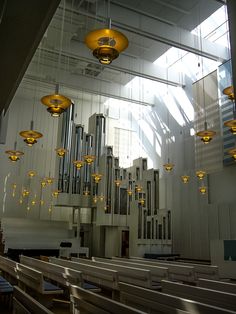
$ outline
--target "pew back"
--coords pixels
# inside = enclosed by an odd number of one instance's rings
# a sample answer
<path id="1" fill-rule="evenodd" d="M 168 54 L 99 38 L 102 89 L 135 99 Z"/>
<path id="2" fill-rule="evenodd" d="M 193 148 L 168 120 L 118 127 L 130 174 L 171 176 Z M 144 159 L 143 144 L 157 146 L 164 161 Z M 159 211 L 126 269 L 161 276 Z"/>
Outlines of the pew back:
<path id="1" fill-rule="evenodd" d="M 53 313 L 25 292 L 21 289 L 18 287 L 14 286 L 13 301 L 13 313 L 16 314 L 51 314 Z"/>
<path id="2" fill-rule="evenodd" d="M 0 256 L 0 268 L 4 273 L 8 274 L 12 277 L 16 279 L 17 278 L 16 271 L 16 267 L 17 263 L 14 261 L 9 259 L 2 256 Z"/>
<path id="3" fill-rule="evenodd" d="M 213 290 L 197 287 L 186 285 L 179 283 L 172 282 L 163 280 L 161 283 L 162 285 L 162 291 L 165 293 L 170 294 L 184 298 L 187 298 L 195 301 L 204 303 L 219 307 L 228 309 L 234 311 L 236 311 L 236 295 L 224 292 Z"/>
<path id="4" fill-rule="evenodd" d="M 195 281 L 195 276 L 194 267 L 187 266 L 181 265 L 175 265 L 167 263 L 147 261 L 144 259 L 139 258 L 141 259 L 128 259 L 128 261 L 134 264 L 134 268 L 136 263 L 144 265 L 157 266 L 164 267 L 168 268 L 169 275 L 169 279 L 171 280 L 178 281 L 189 282 L 194 283 Z M 113 259 L 116 260 L 116 258 Z"/>
<path id="5" fill-rule="evenodd" d="M 157 314 L 158 313 L 178 314 L 183 313 L 200 314 L 217 314 L 236 313 L 236 312 L 220 308 L 202 303 L 186 299 L 152 290 L 124 283 L 120 283 L 120 294 L 121 302 L 139 309 L 147 313 Z"/>
<path id="6" fill-rule="evenodd" d="M 155 285 L 155 283 L 159 283 L 160 281 L 164 279 L 168 280 L 169 278 L 168 268 L 164 267 L 148 265 L 141 264 L 135 263 L 135 268 L 143 269 L 148 270 L 152 273 L 151 274 L 152 285 Z M 94 257 L 93 259 L 98 262 L 102 262 L 109 263 L 114 265 L 118 265 L 130 267 L 134 267 L 134 264 L 126 259 L 120 260 L 109 259 Z"/>
<path id="7" fill-rule="evenodd" d="M 204 278 L 208 279 L 217 280 L 219 279 L 219 273 L 218 266 L 201 264 L 188 263 L 184 262 L 172 261 L 161 261 L 161 263 L 166 264 L 181 265 L 185 266 L 189 266 L 194 267 L 195 272 L 196 280 L 200 278 Z M 153 261 L 151 260 L 150 260 L 148 261 Z M 154 261 L 155 263 L 155 260 Z"/>
<path id="8" fill-rule="evenodd" d="M 101 267 L 96 267 L 95 265 L 79 264 L 75 262 L 61 259 L 52 257 L 49 258 L 51 259 L 49 259 L 51 263 L 59 265 L 82 272 L 82 274 L 83 280 L 96 284 L 100 287 L 110 288 L 114 290 L 118 290 L 118 272 L 113 270 L 106 269 Z"/>
<path id="9" fill-rule="evenodd" d="M 62 266 L 47 262 L 43 261 L 33 258 L 21 255 L 20 258 L 21 263 L 25 265 L 33 268 L 37 270 L 42 272 L 44 277 L 48 278 L 57 282 L 58 283 L 62 284 L 63 286 L 67 286 L 70 284 L 78 285 L 80 286 L 83 284 L 82 273 L 78 271 Z"/>
<path id="10" fill-rule="evenodd" d="M 218 281 L 212 280 L 203 279 L 199 279 L 198 284 L 199 287 L 215 290 L 231 293 L 235 294 L 236 296 L 236 284 L 231 283 L 227 282 Z"/>
<path id="11" fill-rule="evenodd" d="M 113 300 L 104 297 L 94 293 L 86 290 L 80 287 L 72 285 L 71 288 L 71 297 L 73 304 L 73 309 L 74 309 L 73 313 L 88 314 L 88 313 L 95 314 L 119 314 L 123 313 L 128 314 L 143 314 L 145 313 L 138 310 L 122 304 Z"/>
<path id="12" fill-rule="evenodd" d="M 52 284 L 48 283 L 44 281 L 42 272 L 36 270 L 32 268 L 19 263 L 17 263 L 16 272 L 17 270 L 17 276 L 21 286 L 26 286 L 41 294 L 59 294 L 63 293 L 63 290 Z"/>
<path id="13" fill-rule="evenodd" d="M 147 270 L 139 268 L 135 268 L 135 266 L 131 267 L 112 264 L 108 262 L 99 262 L 91 260 L 84 259 L 78 258 L 72 258 L 73 261 L 79 263 L 84 263 L 88 265 L 92 265 L 98 267 L 102 267 L 107 269 L 114 270 L 118 272 L 119 281 L 141 286 L 143 287 L 152 288 L 151 273 L 149 270 Z"/>

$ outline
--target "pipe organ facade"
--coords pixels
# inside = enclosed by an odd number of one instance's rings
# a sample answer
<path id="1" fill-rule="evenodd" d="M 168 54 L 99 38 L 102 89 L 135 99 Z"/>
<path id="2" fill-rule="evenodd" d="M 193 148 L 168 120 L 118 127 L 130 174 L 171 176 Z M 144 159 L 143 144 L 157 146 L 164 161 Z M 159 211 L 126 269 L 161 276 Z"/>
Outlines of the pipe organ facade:
<path id="1" fill-rule="evenodd" d="M 147 158 L 139 158 L 133 161 L 133 165 L 128 168 L 119 167 L 119 158 L 113 155 L 113 147 L 105 145 L 106 133 L 106 117 L 102 114 L 94 114 L 89 119 L 88 134 L 84 130 L 84 126 L 73 123 L 73 105 L 66 113 L 63 118 L 61 130 L 61 146 L 69 151 L 60 161 L 58 167 L 58 187 L 61 191 L 55 205 L 72 207 L 84 213 L 88 212 L 88 219 L 83 220 L 79 228 L 82 233 L 84 229 L 91 234 L 86 244 L 90 249 L 91 255 L 110 256 L 137 255 L 154 252 L 171 253 L 171 212 L 166 209 L 161 209 L 159 205 L 159 171 L 155 169 L 148 169 Z M 85 156 L 89 156 L 93 159 L 91 163 L 86 162 Z M 81 161 L 82 166 L 77 168 L 74 161 Z M 123 245 L 127 246 L 124 251 Z"/>

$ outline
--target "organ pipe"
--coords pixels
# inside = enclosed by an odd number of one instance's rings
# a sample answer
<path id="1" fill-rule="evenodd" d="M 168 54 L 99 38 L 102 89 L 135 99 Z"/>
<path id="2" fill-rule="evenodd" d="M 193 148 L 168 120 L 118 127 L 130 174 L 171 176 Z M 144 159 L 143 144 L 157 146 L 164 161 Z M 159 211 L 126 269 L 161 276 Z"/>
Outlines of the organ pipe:
<path id="1" fill-rule="evenodd" d="M 61 138 L 61 147 L 65 148 L 68 152 L 65 154 L 64 158 L 61 158 L 59 164 L 59 173 L 58 188 L 61 192 L 68 193 L 69 193 L 70 176 L 71 160 L 72 135 L 72 131 L 74 115 L 74 105 L 72 102 L 72 105 L 67 109 L 63 115 L 62 127 Z"/>
<path id="2" fill-rule="evenodd" d="M 82 125 L 76 125 L 75 127 L 74 146 L 74 153 L 73 160 L 82 160 L 83 141 L 84 135 L 84 129 Z M 77 169 L 77 167 L 73 167 L 72 182 L 72 193 L 75 194 L 81 194 L 81 170 Z"/>

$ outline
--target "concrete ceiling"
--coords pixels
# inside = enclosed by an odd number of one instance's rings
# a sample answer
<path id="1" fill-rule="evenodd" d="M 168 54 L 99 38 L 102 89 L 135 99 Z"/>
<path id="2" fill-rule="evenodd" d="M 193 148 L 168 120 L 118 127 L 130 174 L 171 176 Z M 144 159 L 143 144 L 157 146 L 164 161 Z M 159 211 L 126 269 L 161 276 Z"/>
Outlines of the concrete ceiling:
<path id="1" fill-rule="evenodd" d="M 0 39 L 1 43 L 0 56 L 0 80 L 1 84 L 0 103 L 0 113 L 3 109 L 7 109 L 22 78 L 35 52 L 46 29 L 60 2 L 60 0 L 37 0 L 31 1 L 25 0 L 17 1 L 19 0 L 0 1 Z"/>
<path id="2" fill-rule="evenodd" d="M 203 39 L 201 47 L 198 38 L 190 31 L 214 12 L 222 5 L 222 1 L 210 0 L 152 0 L 146 1 L 138 0 L 110 0 L 110 7 L 105 0 L 62 0 L 56 12 L 26 73 L 26 79 L 34 81 L 43 81 L 54 84 L 58 82 L 62 85 L 97 95 L 101 94 L 106 97 L 114 95 L 114 97 L 129 100 L 129 95 L 123 86 L 136 76 L 148 79 L 152 81 L 164 82 L 176 86 L 183 86 L 184 82 L 179 77 L 178 73 L 169 71 L 168 77 L 165 69 L 152 65 L 154 61 L 164 53 L 169 47 L 176 47 L 215 60 L 224 61 L 228 55 L 227 49 Z M 90 30 L 106 26 L 108 16 L 112 18 L 112 28 L 119 30 L 129 38 L 129 47 L 110 66 L 104 67 L 93 57 L 91 51 L 84 45 L 84 37 Z M 28 49 L 28 54 L 22 62 L 21 75 L 27 64 L 39 40 L 39 35 L 43 35 L 42 28 L 40 33 L 36 36 L 35 40 Z M 20 42 L 24 43 L 25 37 L 33 35 L 33 30 L 27 34 L 19 34 Z M 15 82 L 14 88 L 22 77 L 18 72 L 18 78 Z M 43 7 L 43 3 L 53 1 L 43 1 L 37 0 Z M 14 63 L 7 69 L 13 71 Z M 8 99 L 12 98 L 13 92 L 8 94 Z M 12 53 L 10 60 L 15 63 Z M 18 51 L 9 46 L 10 51 Z M 30 5 L 30 1 L 25 0 L 20 3 L 26 2 Z M 48 15 L 44 24 L 50 20 Z M 139 99 L 132 100 L 138 103 Z M 56 0 L 53 7 L 55 11 Z M 47 13 L 52 16 L 52 7 L 51 12 Z M 32 23 L 31 18 L 28 25 Z M 19 1 L 11 1 L 17 3 Z"/>

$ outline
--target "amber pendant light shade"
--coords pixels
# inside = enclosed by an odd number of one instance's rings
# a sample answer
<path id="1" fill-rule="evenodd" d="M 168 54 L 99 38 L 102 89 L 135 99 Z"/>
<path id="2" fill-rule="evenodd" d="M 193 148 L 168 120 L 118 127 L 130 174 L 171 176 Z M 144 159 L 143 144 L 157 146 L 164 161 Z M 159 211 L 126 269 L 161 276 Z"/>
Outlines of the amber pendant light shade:
<path id="1" fill-rule="evenodd" d="M 53 117 L 59 117 L 71 104 L 71 100 L 68 98 L 62 95 L 58 94 L 53 94 L 51 95 L 47 95 L 41 98 L 41 100 L 42 104 L 48 107 L 47 110 L 51 115 Z"/>
<path id="2" fill-rule="evenodd" d="M 128 41 L 127 37 L 120 32 L 109 28 L 99 29 L 90 32 L 86 35 L 85 39 L 85 43 L 89 49 L 93 50 L 93 55 L 98 59 L 101 64 L 105 65 L 109 65 L 112 61 L 118 57 L 120 53 L 128 47 Z"/>
<path id="3" fill-rule="evenodd" d="M 234 101 L 235 97 L 234 96 L 234 90 L 233 86 L 229 86 L 224 89 L 223 90 L 223 94 L 228 96 L 228 99 L 231 99 L 229 100 Z"/>
<path id="4" fill-rule="evenodd" d="M 22 131 L 18 134 L 24 138 L 24 142 L 30 147 L 31 147 L 38 142 L 36 141 L 43 136 L 41 133 L 33 130 L 25 130 L 27 131 Z"/>
<path id="5" fill-rule="evenodd" d="M 4 152 L 10 156 L 7 157 L 11 160 L 9 161 L 15 162 L 20 159 L 20 156 L 24 155 L 24 153 L 20 151 L 14 150 L 8 150 Z"/>

